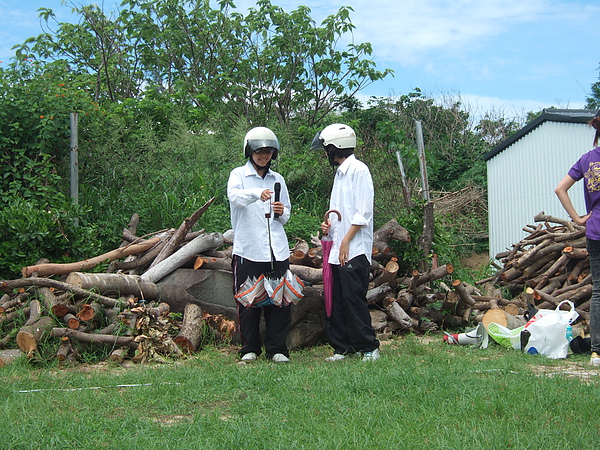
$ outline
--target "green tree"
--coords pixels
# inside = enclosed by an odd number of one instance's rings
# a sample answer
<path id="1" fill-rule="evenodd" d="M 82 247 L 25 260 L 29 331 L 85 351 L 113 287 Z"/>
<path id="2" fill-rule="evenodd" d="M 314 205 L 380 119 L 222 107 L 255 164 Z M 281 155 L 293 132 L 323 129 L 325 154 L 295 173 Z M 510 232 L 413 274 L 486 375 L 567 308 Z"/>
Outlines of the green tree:
<path id="1" fill-rule="evenodd" d="M 275 121 L 285 123 L 298 115 L 310 125 L 316 124 L 366 86 L 391 74 L 389 68 L 379 72 L 370 58 L 373 49 L 369 43 L 349 44 L 340 50 L 340 41 L 355 29 L 350 19 L 351 8 L 343 7 L 335 14 L 328 16 L 319 27 L 311 17 L 309 8 L 302 6 L 289 13 L 267 0 L 261 0 L 245 16 L 237 12 L 231 0 L 220 0 L 214 9 L 209 0 L 124 0 L 119 14 L 108 16 L 96 5 L 73 7 L 73 12 L 81 17 L 77 24 L 58 23 L 55 33 L 49 29 L 38 37 L 29 39 L 16 50 L 19 58 L 68 61 L 71 70 L 77 73 L 93 74 L 95 81 L 95 99 L 120 102 L 128 98 L 143 98 L 149 90 L 164 94 L 167 101 L 220 113 L 232 123 L 242 116 L 252 123 Z M 55 20 L 52 10 L 42 7 L 40 15 L 48 26 Z"/>
<path id="2" fill-rule="evenodd" d="M 586 109 L 600 109 L 600 81 L 599 81 L 591 85 L 591 94 L 586 100 Z"/>

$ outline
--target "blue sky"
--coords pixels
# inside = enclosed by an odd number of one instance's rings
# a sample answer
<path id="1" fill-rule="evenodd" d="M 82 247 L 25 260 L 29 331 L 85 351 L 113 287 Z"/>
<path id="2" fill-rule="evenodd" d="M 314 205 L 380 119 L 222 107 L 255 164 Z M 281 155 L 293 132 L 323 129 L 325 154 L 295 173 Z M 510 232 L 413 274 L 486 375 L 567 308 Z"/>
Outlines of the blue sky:
<path id="1" fill-rule="evenodd" d="M 590 86 L 599 80 L 600 53 L 597 49 L 597 25 L 600 18 L 600 2 L 593 0 L 341 0 L 271 0 L 289 11 L 301 4 L 311 8 L 314 19 L 319 22 L 346 4 L 354 9 L 351 18 L 356 28 L 349 38 L 357 42 L 371 42 L 374 50 L 373 58 L 379 69 L 392 68 L 396 76 L 374 84 L 361 92 L 365 96 L 400 96 L 418 88 L 441 103 L 460 99 L 473 114 L 490 113 L 507 118 L 523 116 L 527 111 L 537 111 L 543 107 L 582 108 L 590 91 Z M 37 11 L 41 6 L 53 9 L 59 21 L 73 21 L 77 19 L 60 0 L 0 0 L 0 59 L 4 65 L 13 54 L 10 47 L 42 32 Z M 74 0 L 75 4 L 103 3 L 105 10 L 114 10 L 118 2 L 107 0 L 101 2 Z M 256 2 L 247 0 L 233 0 L 241 13 Z"/>

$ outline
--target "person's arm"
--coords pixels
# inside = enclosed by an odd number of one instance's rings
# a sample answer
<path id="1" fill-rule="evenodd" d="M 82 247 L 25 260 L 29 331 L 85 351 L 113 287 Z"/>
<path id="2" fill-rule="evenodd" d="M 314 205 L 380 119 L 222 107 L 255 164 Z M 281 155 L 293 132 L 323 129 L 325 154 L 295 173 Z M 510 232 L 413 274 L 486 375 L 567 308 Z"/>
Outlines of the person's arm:
<path id="1" fill-rule="evenodd" d="M 373 204 L 374 194 L 372 180 L 370 173 L 366 170 L 356 172 L 353 176 L 352 183 L 355 194 L 354 201 L 355 212 L 352 218 L 351 226 L 343 238 L 340 244 L 339 259 L 342 265 L 348 262 L 350 243 L 363 226 L 366 226 L 373 217 Z"/>
<path id="2" fill-rule="evenodd" d="M 227 192 L 228 198 L 232 206 L 236 208 L 243 208 L 259 200 L 264 201 L 270 199 L 269 191 L 258 188 L 244 189 L 242 179 L 242 175 L 236 171 L 232 171 L 228 181 Z"/>
<path id="3" fill-rule="evenodd" d="M 569 196 L 568 192 L 570 188 L 574 185 L 576 181 L 570 175 L 566 175 L 559 183 L 555 189 L 555 192 L 559 199 L 563 207 L 568 214 L 576 225 L 584 226 L 591 215 L 591 211 L 590 213 L 580 217 L 576 211 Z"/>

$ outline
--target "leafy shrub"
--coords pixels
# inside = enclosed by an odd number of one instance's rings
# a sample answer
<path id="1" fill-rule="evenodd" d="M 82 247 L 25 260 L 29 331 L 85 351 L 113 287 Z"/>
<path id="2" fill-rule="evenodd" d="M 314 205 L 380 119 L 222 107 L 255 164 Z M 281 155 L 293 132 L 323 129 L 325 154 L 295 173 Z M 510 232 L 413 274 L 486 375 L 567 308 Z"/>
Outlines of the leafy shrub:
<path id="1" fill-rule="evenodd" d="M 72 262 L 77 260 L 89 258 L 101 254 L 101 248 L 99 244 L 97 227 L 92 224 L 83 224 L 77 225 L 76 219 L 84 213 L 82 209 L 70 205 L 66 199 L 55 208 L 44 208 L 32 201 L 15 198 L 6 203 L 0 212 L 0 275 L 2 279 L 20 277 L 22 267 L 34 264 L 42 258 L 48 258 L 54 263 Z"/>

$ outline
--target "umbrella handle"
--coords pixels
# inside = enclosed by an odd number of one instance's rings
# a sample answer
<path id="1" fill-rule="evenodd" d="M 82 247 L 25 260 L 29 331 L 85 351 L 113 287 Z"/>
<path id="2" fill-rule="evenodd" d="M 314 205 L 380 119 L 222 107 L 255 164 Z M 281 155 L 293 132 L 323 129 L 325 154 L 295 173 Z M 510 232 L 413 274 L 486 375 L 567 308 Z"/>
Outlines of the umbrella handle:
<path id="1" fill-rule="evenodd" d="M 327 220 L 330 213 L 334 213 L 337 215 L 338 219 L 338 221 L 341 221 L 342 219 L 341 214 L 338 210 L 332 209 L 331 209 L 327 211 L 324 216 L 325 220 Z"/>

